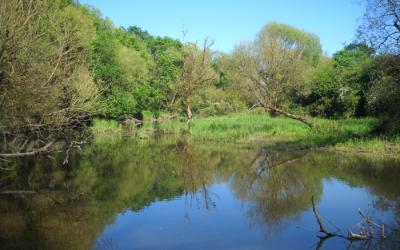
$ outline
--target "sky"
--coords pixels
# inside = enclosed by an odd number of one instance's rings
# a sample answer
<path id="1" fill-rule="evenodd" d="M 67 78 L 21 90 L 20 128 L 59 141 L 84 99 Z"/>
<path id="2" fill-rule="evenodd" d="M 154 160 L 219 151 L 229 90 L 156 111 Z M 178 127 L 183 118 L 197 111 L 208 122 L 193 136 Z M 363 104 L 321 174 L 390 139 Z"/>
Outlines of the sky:
<path id="1" fill-rule="evenodd" d="M 125 27 L 138 26 L 155 36 L 168 36 L 183 40 L 183 30 L 187 30 L 185 41 L 202 41 L 207 37 L 216 41 L 212 49 L 230 53 L 239 42 L 253 40 L 264 25 L 273 21 L 287 24 L 315 34 L 320 37 L 324 53 L 331 55 L 342 48 L 345 43 L 349 43 L 354 39 L 356 29 L 364 10 L 357 0 L 79 0 L 80 3 L 92 5 L 100 9 L 104 16 L 112 19 L 115 25 Z"/>

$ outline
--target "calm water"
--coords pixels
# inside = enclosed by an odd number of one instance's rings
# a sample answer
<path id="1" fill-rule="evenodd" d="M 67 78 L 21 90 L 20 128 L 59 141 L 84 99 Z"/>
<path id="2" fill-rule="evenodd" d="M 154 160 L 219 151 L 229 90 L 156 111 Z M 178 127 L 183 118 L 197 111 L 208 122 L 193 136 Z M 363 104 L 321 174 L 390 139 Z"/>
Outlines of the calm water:
<path id="1" fill-rule="evenodd" d="M 266 146 L 239 144 L 193 144 L 183 140 L 177 141 L 170 139 L 138 141 L 131 138 L 106 137 L 98 138 L 90 145 L 72 154 L 67 165 L 62 166 L 64 155 L 55 155 L 50 158 L 28 159 L 19 160 L 17 169 L 0 172 L 0 190 L 37 190 L 35 194 L 0 194 L 0 249 L 346 249 L 400 249 L 399 232 L 392 228 L 400 228 L 400 164 L 385 158 L 378 159 L 346 154 L 299 152 L 278 152 Z M 378 241 L 350 243 L 344 239 L 334 238 L 323 241 L 317 237 L 318 226 L 314 217 L 310 200 L 312 195 L 316 196 L 317 206 L 328 227 L 329 220 L 345 234 L 349 228 L 358 231 L 356 225 L 360 220 L 358 208 L 370 213 L 376 222 L 386 223 L 389 238 L 383 244 Z M 9 168 L 15 163 L 0 163 Z"/>

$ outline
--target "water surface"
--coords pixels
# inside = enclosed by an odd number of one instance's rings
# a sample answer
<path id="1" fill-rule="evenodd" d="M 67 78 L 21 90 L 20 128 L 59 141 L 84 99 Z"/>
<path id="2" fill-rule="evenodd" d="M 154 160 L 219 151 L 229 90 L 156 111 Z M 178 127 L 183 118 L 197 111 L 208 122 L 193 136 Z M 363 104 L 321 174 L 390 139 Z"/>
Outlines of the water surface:
<path id="1" fill-rule="evenodd" d="M 0 194 L 0 249 L 346 249 L 395 249 L 400 247 L 399 232 L 391 229 L 399 228 L 400 212 L 400 164 L 390 159 L 323 152 L 283 152 L 264 145 L 191 143 L 183 139 L 138 140 L 127 137 L 101 137 L 83 149 L 72 154 L 67 165 L 62 165 L 64 154 L 55 155 L 51 158 L 20 159 L 14 171 L 1 171 L 1 190 L 37 190 L 36 194 Z M 351 243 L 344 239 L 334 238 L 323 241 L 317 237 L 318 225 L 312 212 L 311 195 L 316 198 L 318 208 L 328 226 L 334 230 L 328 219 L 345 234 L 348 229 L 358 230 L 356 224 L 360 221 L 359 208 L 371 215 L 377 223 L 386 223 L 389 238 L 383 243 L 376 241 Z"/>

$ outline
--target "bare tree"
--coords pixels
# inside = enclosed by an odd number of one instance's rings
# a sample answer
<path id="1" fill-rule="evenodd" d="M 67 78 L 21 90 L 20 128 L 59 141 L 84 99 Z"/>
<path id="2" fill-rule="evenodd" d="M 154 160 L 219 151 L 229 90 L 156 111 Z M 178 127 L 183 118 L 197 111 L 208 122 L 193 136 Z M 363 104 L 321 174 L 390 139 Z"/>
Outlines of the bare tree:
<path id="1" fill-rule="evenodd" d="M 366 43 L 381 53 L 392 53 L 398 55 L 400 54 L 400 0 L 365 0 L 366 7 L 362 22 L 358 29 L 358 35 L 359 39 Z"/>
<path id="2" fill-rule="evenodd" d="M 188 120 L 192 120 L 193 116 L 191 109 L 191 100 L 194 95 L 201 89 L 210 84 L 216 80 L 217 76 L 212 66 L 212 52 L 210 48 L 213 44 L 213 42 L 210 42 L 205 38 L 202 49 L 198 48 L 197 44 L 193 43 L 187 43 L 184 48 L 183 63 L 183 67 L 182 72 L 178 78 L 176 88 L 177 95 L 181 97 L 185 110 Z"/>

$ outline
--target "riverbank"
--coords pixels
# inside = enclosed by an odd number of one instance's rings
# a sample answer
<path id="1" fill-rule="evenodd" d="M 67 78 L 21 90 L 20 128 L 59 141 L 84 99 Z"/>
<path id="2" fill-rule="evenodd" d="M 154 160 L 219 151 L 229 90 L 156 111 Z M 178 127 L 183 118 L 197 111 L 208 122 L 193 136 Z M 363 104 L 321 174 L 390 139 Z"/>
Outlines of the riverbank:
<path id="1" fill-rule="evenodd" d="M 400 154 L 400 135 L 387 136 L 374 134 L 373 131 L 379 124 L 379 120 L 375 118 L 352 118 L 336 120 L 313 118 L 314 129 L 311 129 L 297 121 L 282 117 L 273 117 L 269 116 L 264 113 L 255 111 L 251 112 L 231 114 L 223 116 L 217 116 L 202 118 L 196 118 L 189 123 L 183 120 L 178 119 L 162 122 L 155 128 L 149 124 L 145 124 L 143 128 L 133 128 L 124 126 L 114 121 L 110 121 L 96 120 L 93 130 L 95 134 L 99 135 L 121 133 L 134 135 L 138 135 L 143 138 L 150 138 L 154 133 L 158 135 L 162 134 L 175 135 L 180 137 L 184 136 L 188 140 L 200 142 L 252 143 L 265 143 L 281 150 L 315 150 L 340 151 L 387 155 L 391 155 L 395 156 Z"/>

